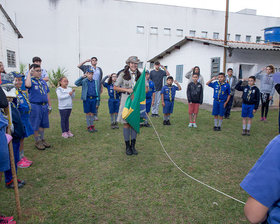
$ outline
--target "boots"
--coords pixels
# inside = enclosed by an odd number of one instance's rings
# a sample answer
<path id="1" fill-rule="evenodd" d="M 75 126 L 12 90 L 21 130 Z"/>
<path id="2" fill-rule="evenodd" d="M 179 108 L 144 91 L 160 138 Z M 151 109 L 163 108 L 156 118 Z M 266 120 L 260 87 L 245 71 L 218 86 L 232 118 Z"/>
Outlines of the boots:
<path id="1" fill-rule="evenodd" d="M 126 155 L 132 155 L 133 153 L 130 146 L 130 142 L 129 141 L 125 141 L 126 147 Z"/>
<path id="2" fill-rule="evenodd" d="M 131 140 L 131 150 L 134 155 L 137 155 L 138 153 L 136 149 L 135 148 L 136 139 L 132 139 L 134 140 Z"/>

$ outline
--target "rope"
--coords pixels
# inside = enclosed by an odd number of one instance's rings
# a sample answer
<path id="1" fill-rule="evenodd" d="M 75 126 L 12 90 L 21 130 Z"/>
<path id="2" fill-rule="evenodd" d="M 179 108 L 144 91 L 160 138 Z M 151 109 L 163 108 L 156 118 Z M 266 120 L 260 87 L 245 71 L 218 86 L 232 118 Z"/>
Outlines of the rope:
<path id="1" fill-rule="evenodd" d="M 197 182 L 207 187 L 208 188 L 212 189 L 212 190 L 217 192 L 223 195 L 240 203 L 245 205 L 245 202 L 244 202 L 229 195 L 201 181 L 193 177 L 181 169 L 173 160 L 167 152 L 165 148 L 155 127 L 153 123 L 148 114 L 147 115 L 147 116 L 158 138 L 160 144 L 164 152 L 169 159 L 177 169 L 181 171 L 184 175 Z"/>

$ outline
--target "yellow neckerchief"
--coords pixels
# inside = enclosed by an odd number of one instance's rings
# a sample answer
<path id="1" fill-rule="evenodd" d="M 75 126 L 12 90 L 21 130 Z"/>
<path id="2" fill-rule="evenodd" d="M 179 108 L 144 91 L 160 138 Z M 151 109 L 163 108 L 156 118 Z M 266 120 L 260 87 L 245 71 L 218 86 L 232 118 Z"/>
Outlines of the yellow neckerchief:
<path id="1" fill-rule="evenodd" d="M 20 101 L 19 97 L 19 93 L 23 96 L 25 100 L 28 105 L 29 110 L 28 113 L 32 112 L 31 111 L 31 105 L 29 101 L 26 96 L 21 89 L 22 88 L 18 88 L 16 91 L 17 98 L 18 100 L 17 105 L 17 109 L 19 107 L 19 103 Z"/>
<path id="2" fill-rule="evenodd" d="M 247 85 L 249 86 L 249 90 L 247 96 L 247 100 L 250 101 L 252 91 L 252 87 L 255 85 L 251 86 Z"/>
<path id="3" fill-rule="evenodd" d="M 41 95 L 45 95 L 46 93 L 40 80 L 40 78 L 36 78 L 34 77 L 30 80 L 34 81 L 32 82 L 36 84 L 35 80 L 38 82 Z"/>
<path id="4" fill-rule="evenodd" d="M 219 88 L 218 95 L 218 100 L 219 100 L 221 92 L 221 86 L 222 84 L 218 81 Z"/>
<path id="5" fill-rule="evenodd" d="M 169 90 L 169 97 L 171 103 L 172 100 L 172 90 L 171 92 L 172 88 L 172 84 L 171 86 L 168 86 Z"/>

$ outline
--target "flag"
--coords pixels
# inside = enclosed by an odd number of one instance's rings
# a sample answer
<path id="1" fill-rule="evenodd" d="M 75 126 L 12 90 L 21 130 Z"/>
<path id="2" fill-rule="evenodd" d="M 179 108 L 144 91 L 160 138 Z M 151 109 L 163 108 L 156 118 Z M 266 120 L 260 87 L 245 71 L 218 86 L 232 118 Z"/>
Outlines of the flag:
<path id="1" fill-rule="evenodd" d="M 129 95 L 129 96 L 126 101 L 125 106 L 122 113 L 122 118 L 127 121 L 129 125 L 133 127 L 133 128 L 138 134 L 140 131 L 140 104 L 145 105 L 146 97 L 145 78 L 146 69 L 144 69 L 140 77 L 137 81 L 133 89 L 133 93 Z M 132 94 L 133 96 L 133 101 L 131 98 Z"/>

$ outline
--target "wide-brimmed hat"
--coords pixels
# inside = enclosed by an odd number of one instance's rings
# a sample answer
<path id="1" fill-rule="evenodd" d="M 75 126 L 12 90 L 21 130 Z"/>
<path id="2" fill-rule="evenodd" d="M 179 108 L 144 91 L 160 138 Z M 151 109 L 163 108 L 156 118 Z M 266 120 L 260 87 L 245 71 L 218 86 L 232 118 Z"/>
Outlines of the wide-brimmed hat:
<path id="1" fill-rule="evenodd" d="M 137 56 L 131 56 L 126 60 L 126 64 L 133 63 L 137 63 L 137 65 L 140 61 Z"/>

